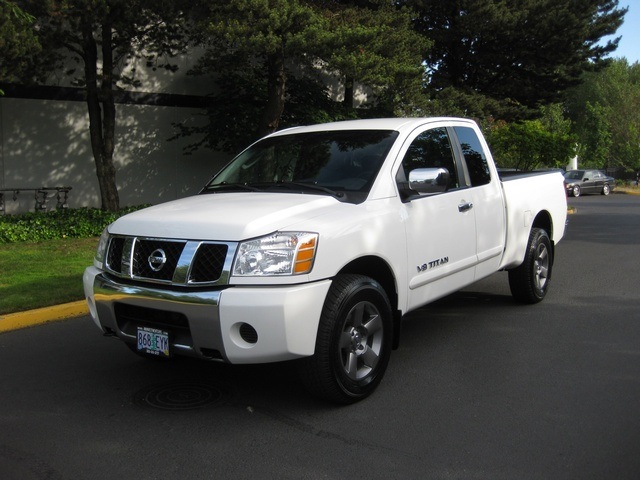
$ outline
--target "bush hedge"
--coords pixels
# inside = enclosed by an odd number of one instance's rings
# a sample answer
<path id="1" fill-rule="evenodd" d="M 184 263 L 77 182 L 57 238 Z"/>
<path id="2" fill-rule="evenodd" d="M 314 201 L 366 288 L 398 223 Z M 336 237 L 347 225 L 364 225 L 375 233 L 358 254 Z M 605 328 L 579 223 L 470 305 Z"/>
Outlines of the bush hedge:
<path id="1" fill-rule="evenodd" d="M 109 212 L 94 208 L 66 209 L 55 210 L 44 212 L 31 212 L 19 215 L 8 215 L 0 216 L 0 244 L 24 241 L 39 241 L 52 239 L 73 238 L 84 238 L 100 236 L 104 228 L 121 216 L 136 210 L 146 207 L 146 205 L 123 208 L 118 212 Z"/>

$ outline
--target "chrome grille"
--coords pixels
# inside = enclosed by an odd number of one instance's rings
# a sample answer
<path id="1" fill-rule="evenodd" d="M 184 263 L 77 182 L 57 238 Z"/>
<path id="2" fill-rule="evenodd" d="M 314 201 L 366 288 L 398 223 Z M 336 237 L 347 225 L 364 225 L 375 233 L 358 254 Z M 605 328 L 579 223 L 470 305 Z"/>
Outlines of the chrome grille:
<path id="1" fill-rule="evenodd" d="M 225 285 L 228 281 L 232 260 L 237 244 L 233 242 L 207 242 L 112 235 L 105 258 L 105 269 L 113 274 L 126 278 L 157 283 L 200 286 L 207 285 Z"/>
<path id="2" fill-rule="evenodd" d="M 194 257 L 192 264 L 189 281 L 194 283 L 209 282 L 215 281 L 219 279 L 222 273 L 228 249 L 228 246 L 224 244 L 214 244 L 202 243 L 199 247 Z"/>
<path id="3" fill-rule="evenodd" d="M 132 273 L 134 277 L 170 281 L 172 280 L 177 265 L 186 242 L 178 242 L 162 240 L 148 239 L 138 239 L 134 244 L 132 268 Z M 159 265 L 157 270 L 153 268 L 150 259 L 152 255 L 165 258 L 164 263 Z"/>
<path id="4" fill-rule="evenodd" d="M 122 261 L 123 253 L 124 249 L 125 239 L 121 237 L 112 238 L 106 258 L 107 266 L 109 269 L 119 273 L 122 272 Z"/>

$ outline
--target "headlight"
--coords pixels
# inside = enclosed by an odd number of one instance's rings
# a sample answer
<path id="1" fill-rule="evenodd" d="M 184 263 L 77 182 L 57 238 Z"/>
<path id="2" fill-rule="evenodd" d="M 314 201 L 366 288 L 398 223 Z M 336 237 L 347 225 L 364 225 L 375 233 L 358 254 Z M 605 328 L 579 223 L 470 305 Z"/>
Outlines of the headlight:
<path id="1" fill-rule="evenodd" d="M 319 234 L 307 232 L 277 232 L 267 236 L 243 242 L 239 246 L 233 268 L 233 275 L 242 276 L 293 275 L 306 274 L 311 271 L 315 257 Z"/>
<path id="2" fill-rule="evenodd" d="M 103 231 L 99 240 L 98 246 L 94 258 L 94 266 L 101 269 L 103 268 L 104 259 L 109 240 L 108 226 Z"/>

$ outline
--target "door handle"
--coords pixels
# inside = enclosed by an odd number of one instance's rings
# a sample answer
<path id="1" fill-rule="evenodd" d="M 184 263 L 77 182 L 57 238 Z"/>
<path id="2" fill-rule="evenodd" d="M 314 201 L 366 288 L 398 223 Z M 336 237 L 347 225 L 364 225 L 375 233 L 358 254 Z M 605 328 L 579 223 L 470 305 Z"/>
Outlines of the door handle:
<path id="1" fill-rule="evenodd" d="M 459 212 L 465 212 L 473 208 L 473 203 L 471 202 L 467 202 L 459 205 L 458 208 Z"/>

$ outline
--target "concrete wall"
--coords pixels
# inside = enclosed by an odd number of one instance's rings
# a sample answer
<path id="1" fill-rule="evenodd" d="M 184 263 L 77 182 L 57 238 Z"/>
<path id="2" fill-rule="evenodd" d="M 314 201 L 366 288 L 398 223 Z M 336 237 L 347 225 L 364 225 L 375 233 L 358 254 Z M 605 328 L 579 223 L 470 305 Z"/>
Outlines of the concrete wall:
<path id="1" fill-rule="evenodd" d="M 121 206 L 163 202 L 197 193 L 215 172 L 230 159 L 229 155 L 202 149 L 192 155 L 184 155 L 183 147 L 198 139 L 190 138 L 167 141 L 176 134 L 174 123 L 205 121 L 193 100 L 210 92 L 211 78 L 190 76 L 186 74 L 196 61 L 201 52 L 194 51 L 175 60 L 180 69 L 174 74 L 158 69 L 149 68 L 140 60 L 136 65 L 136 78 L 141 82 L 136 88 L 128 87 L 127 92 L 134 94 L 160 94 L 177 101 L 171 103 L 183 106 L 159 106 L 152 101 L 125 102 L 116 104 L 115 159 L 117 171 L 116 179 L 119 191 Z M 0 189 L 7 189 L 72 186 L 68 203 L 70 207 L 100 207 L 100 195 L 90 140 L 87 106 L 83 100 L 81 91 L 72 88 L 72 79 L 61 72 L 53 71 L 46 83 L 48 88 L 61 89 L 63 95 L 41 95 L 41 99 L 36 99 L 27 94 L 12 95 L 9 87 L 5 88 L 7 95 L 0 98 Z M 12 192 L 4 192 L 6 214 L 19 213 L 34 209 L 34 192 L 19 193 L 17 201 L 13 201 Z M 55 208 L 56 201 L 48 200 L 47 207 Z"/>
<path id="2" fill-rule="evenodd" d="M 68 203 L 70 207 L 100 207 L 100 196 L 90 141 L 87 108 L 85 102 L 0 98 L 0 189 L 72 186 Z M 167 140 L 175 133 L 172 123 L 191 119 L 200 110 L 187 108 L 117 104 L 116 148 L 114 153 L 121 206 L 156 203 L 195 194 L 204 184 L 230 157 L 204 150 L 186 156 L 181 149 L 194 139 Z M 11 193 L 5 192 L 5 213 L 19 213 L 34 208 L 33 191 L 19 193 L 17 201 L 13 201 Z M 55 207 L 55 202 L 48 201 L 49 208 Z"/>

